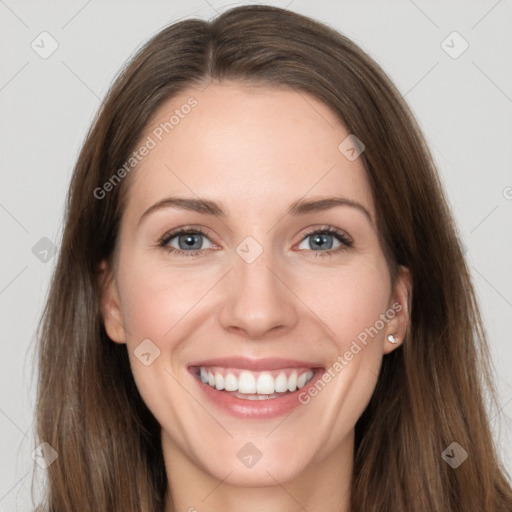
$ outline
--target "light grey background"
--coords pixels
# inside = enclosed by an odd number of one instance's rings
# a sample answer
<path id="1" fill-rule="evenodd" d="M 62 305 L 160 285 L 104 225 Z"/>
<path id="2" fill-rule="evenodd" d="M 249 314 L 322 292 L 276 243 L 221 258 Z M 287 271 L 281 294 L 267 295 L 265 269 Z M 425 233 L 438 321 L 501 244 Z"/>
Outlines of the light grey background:
<path id="1" fill-rule="evenodd" d="M 210 18 L 236 4 L 212 0 L 176 1 L 116 1 L 82 0 L 45 2 L 12 0 L 0 0 L 0 141 L 0 220 L 1 246 L 0 283 L 1 346 L 0 369 L 0 511 L 30 510 L 31 454 L 35 447 L 32 431 L 36 378 L 32 362 L 34 335 L 56 257 L 45 263 L 43 250 L 31 250 L 44 236 L 59 245 L 65 195 L 73 165 L 89 124 L 115 74 L 133 51 L 161 28 L 179 19 L 194 16 Z M 491 423 L 500 455 L 512 473 L 512 260 L 512 0 L 446 1 L 406 0 L 386 1 L 285 0 L 260 2 L 288 8 L 325 22 L 349 36 L 381 64 L 411 105 L 430 144 L 456 217 L 488 331 L 500 397 L 500 409 L 491 411 Z M 32 41 L 40 53 L 50 49 L 51 40 L 40 35 L 45 30 L 58 42 L 58 49 L 45 60 L 31 47 Z M 452 32 L 456 30 L 470 46 L 457 58 L 453 58 L 465 42 Z"/>

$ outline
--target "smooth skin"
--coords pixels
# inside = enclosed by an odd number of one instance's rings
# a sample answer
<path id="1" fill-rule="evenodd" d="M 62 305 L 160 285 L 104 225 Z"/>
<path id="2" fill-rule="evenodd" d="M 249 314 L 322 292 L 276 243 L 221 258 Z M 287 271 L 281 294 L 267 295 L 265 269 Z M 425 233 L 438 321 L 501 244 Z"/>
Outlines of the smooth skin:
<path id="1" fill-rule="evenodd" d="M 327 106 L 303 92 L 230 82 L 212 83 L 203 89 L 191 88 L 161 105 L 140 140 L 152 135 L 154 129 L 192 96 L 198 103 L 139 163 L 131 175 L 125 211 L 122 217 L 114 269 L 103 263 L 104 279 L 103 311 L 107 333 L 114 342 L 127 344 L 133 375 L 142 397 L 162 427 L 163 452 L 175 511 L 226 511 L 348 511 L 353 460 L 354 427 L 373 394 L 383 357 L 403 342 L 409 318 L 410 274 L 402 266 L 394 289 L 377 233 L 375 206 L 362 160 L 349 161 L 337 148 L 349 133 Z M 193 361 L 237 355 L 257 359 L 271 357 L 296 359 L 326 368 L 347 351 L 357 336 L 394 305 L 400 304 L 400 310 L 307 405 L 300 405 L 284 418 L 250 420 L 233 417 L 205 399 L 194 376 L 187 369 Z M 164 205 L 141 217 L 152 205 L 172 196 L 215 201 L 226 211 L 224 217 Z M 158 244 L 165 234 L 180 227 L 201 228 L 207 235 L 198 235 L 197 251 L 193 256 L 170 251 L 180 248 L 178 236 L 168 241 L 166 248 Z M 286 214 L 293 201 L 343 197 L 365 208 L 343 205 L 296 215 Z M 147 338 L 160 350 L 160 355 L 146 367 L 133 352 Z M 349 247 L 327 232 L 324 245 L 316 243 L 310 229 L 334 227 L 353 242 Z M 247 468 L 236 454 L 249 441 L 263 454 L 255 465 Z M 250 264 L 235 250 L 249 235 L 257 242 L 248 251 L 263 250 Z M 386 340 L 389 333 L 397 336 L 395 345 Z M 326 254 L 328 248 L 339 250 Z"/>

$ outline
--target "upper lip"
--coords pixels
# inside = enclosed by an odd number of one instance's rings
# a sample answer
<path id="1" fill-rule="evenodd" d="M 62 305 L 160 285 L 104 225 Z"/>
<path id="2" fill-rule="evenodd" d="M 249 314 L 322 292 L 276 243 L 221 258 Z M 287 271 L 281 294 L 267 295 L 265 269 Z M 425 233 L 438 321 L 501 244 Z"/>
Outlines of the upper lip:
<path id="1" fill-rule="evenodd" d="M 274 358 L 268 358 L 254 359 L 242 357 L 227 357 L 225 358 L 220 358 L 197 361 L 189 364 L 189 367 L 212 367 L 235 368 L 244 369 L 252 371 L 276 370 L 288 368 L 318 368 L 322 366 L 318 364 L 306 361 L 302 361 L 290 359 Z"/>

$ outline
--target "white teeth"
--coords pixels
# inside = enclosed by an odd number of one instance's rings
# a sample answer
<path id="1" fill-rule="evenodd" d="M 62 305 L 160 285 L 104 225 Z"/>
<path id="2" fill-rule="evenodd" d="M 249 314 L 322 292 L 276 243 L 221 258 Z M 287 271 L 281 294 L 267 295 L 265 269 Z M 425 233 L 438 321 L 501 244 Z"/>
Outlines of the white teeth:
<path id="1" fill-rule="evenodd" d="M 274 380 L 270 374 L 261 373 L 256 382 L 256 392 L 259 394 L 270 394 L 274 393 Z"/>
<path id="2" fill-rule="evenodd" d="M 297 386 L 299 389 L 303 387 L 304 386 L 306 382 L 307 375 L 305 372 L 298 377 L 297 384 Z"/>
<path id="3" fill-rule="evenodd" d="M 297 386 L 297 374 L 294 370 L 288 379 L 288 391 L 292 392 L 296 390 Z"/>
<path id="4" fill-rule="evenodd" d="M 248 371 L 242 371 L 238 378 L 238 390 L 240 393 L 251 394 L 256 393 L 256 381 L 254 375 Z"/>
<path id="5" fill-rule="evenodd" d="M 215 386 L 217 390 L 223 390 L 225 385 L 224 383 L 224 379 L 223 375 L 218 372 L 216 372 L 215 377 Z"/>
<path id="6" fill-rule="evenodd" d="M 276 393 L 277 392 L 286 392 L 288 389 L 288 380 L 286 376 L 282 371 L 276 378 L 274 384 Z"/>
<path id="7" fill-rule="evenodd" d="M 304 384 L 299 389 L 302 387 L 303 387 L 313 378 L 314 374 L 314 372 L 310 370 L 306 374 L 306 379 Z"/>
<path id="8" fill-rule="evenodd" d="M 282 371 L 274 378 L 270 371 L 259 373 L 246 370 L 240 371 L 238 378 L 233 371 L 229 372 L 220 368 L 212 368 L 211 372 L 202 366 L 199 370 L 199 377 L 202 382 L 220 391 L 237 392 L 246 398 L 252 400 L 259 400 L 279 397 L 278 393 L 293 392 L 305 386 L 312 378 L 314 374 L 313 370 L 299 372 L 295 370 Z"/>
<path id="9" fill-rule="evenodd" d="M 238 390 L 238 380 L 232 373 L 228 373 L 225 377 L 224 386 L 225 386 L 225 390 L 228 391 L 233 392 Z"/>

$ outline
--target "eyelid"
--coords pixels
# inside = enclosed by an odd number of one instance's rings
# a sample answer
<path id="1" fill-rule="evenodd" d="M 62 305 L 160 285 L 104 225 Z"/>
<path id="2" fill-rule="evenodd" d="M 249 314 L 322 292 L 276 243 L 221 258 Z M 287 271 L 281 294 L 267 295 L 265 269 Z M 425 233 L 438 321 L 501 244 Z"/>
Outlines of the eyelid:
<path id="1" fill-rule="evenodd" d="M 340 243 L 339 247 L 322 251 L 306 250 L 306 252 L 312 252 L 316 255 L 329 255 L 350 248 L 353 244 L 353 239 L 345 231 L 330 225 L 317 225 L 309 228 L 306 232 L 301 234 L 300 240 L 294 246 L 301 243 L 310 236 L 320 233 L 327 233 L 337 238 Z M 157 245 L 168 250 L 169 253 L 183 254 L 191 257 L 208 251 L 205 249 L 198 249 L 187 251 L 168 246 L 169 241 L 178 236 L 190 233 L 195 234 L 199 234 L 207 238 L 214 246 L 216 245 L 211 238 L 207 229 L 197 226 L 187 225 L 172 229 L 164 234 L 160 239 Z"/>
<path id="2" fill-rule="evenodd" d="M 211 238 L 212 238 L 208 230 L 202 227 L 191 225 L 184 225 L 186 226 L 181 226 L 168 231 L 158 240 L 158 245 L 161 246 L 166 247 L 170 240 L 180 235 L 191 233 L 196 234 L 200 234 L 209 239 L 212 244 L 216 245 Z M 188 253 L 194 251 L 182 251 Z M 199 252 L 204 252 L 204 250 L 199 250 Z"/>
<path id="3" fill-rule="evenodd" d="M 317 233 L 324 233 L 326 232 L 342 239 L 345 243 L 350 245 L 353 244 L 353 240 L 351 236 L 345 231 L 339 228 L 337 228 L 331 225 L 316 225 L 309 228 L 306 228 L 306 232 L 302 233 L 299 242 L 302 242 L 306 238 Z"/>

